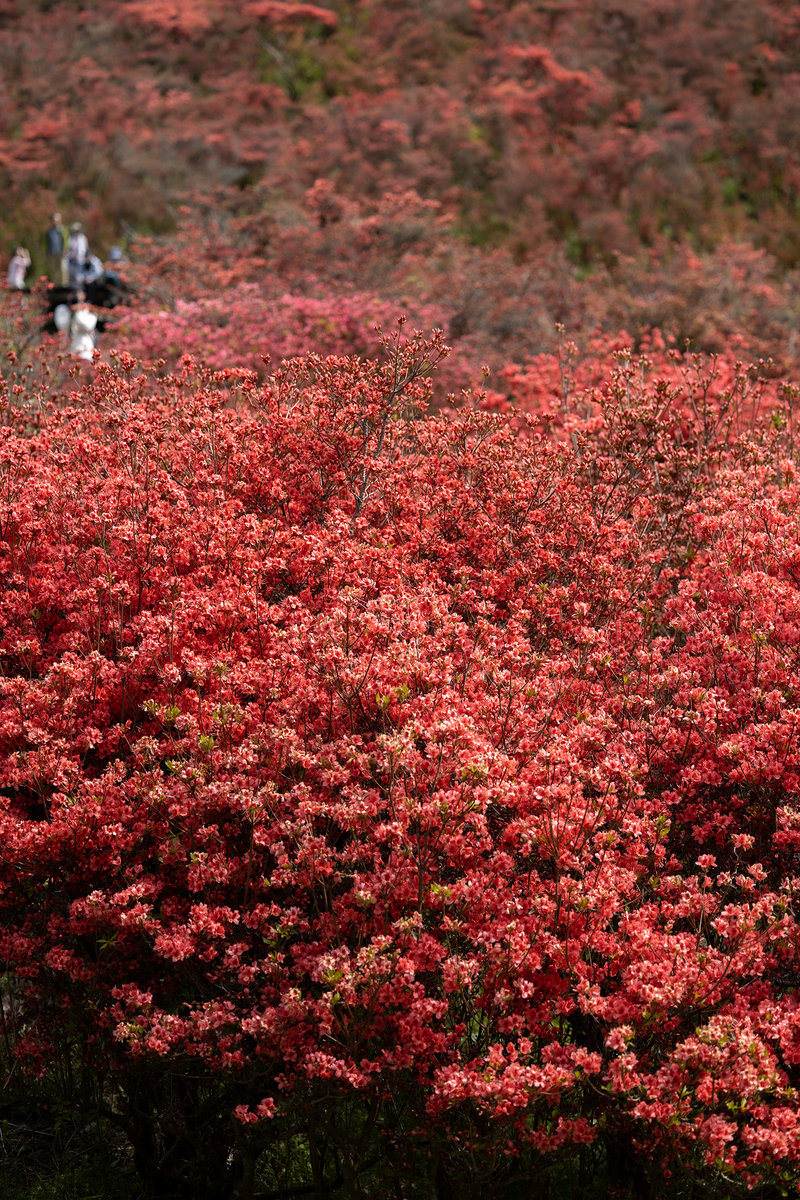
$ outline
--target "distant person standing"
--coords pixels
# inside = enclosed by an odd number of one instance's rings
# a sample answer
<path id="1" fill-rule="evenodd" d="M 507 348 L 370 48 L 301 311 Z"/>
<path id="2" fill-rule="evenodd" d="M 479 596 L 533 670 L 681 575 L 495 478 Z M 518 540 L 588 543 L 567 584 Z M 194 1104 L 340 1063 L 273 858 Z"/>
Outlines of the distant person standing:
<path id="1" fill-rule="evenodd" d="M 25 275 L 31 263 L 31 256 L 25 247 L 17 247 L 9 263 L 7 275 L 7 282 L 10 289 L 17 290 L 25 290 Z"/>
<path id="2" fill-rule="evenodd" d="M 51 218 L 51 223 L 46 232 L 46 244 L 48 271 L 48 275 L 52 283 L 57 286 L 66 286 L 68 280 L 66 257 L 69 234 L 62 222 L 60 212 L 54 212 Z"/>
<path id="3" fill-rule="evenodd" d="M 88 240 L 82 226 L 79 222 L 75 222 L 71 225 L 67 249 L 67 260 L 69 283 L 71 289 L 80 289 L 82 285 L 83 266 L 89 252 Z"/>

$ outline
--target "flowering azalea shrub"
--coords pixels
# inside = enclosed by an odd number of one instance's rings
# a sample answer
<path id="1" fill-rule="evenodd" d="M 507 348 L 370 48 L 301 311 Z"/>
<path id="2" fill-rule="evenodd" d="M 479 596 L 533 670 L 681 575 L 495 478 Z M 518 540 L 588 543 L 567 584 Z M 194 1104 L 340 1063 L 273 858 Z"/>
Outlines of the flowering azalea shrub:
<path id="1" fill-rule="evenodd" d="M 480 394 L 479 404 L 484 410 L 522 413 L 525 419 L 534 419 L 554 437 L 589 436 L 594 441 L 607 436 L 593 421 L 611 394 L 624 410 L 627 424 L 642 418 L 642 406 L 650 410 L 650 434 L 668 438 L 673 444 L 694 436 L 702 441 L 702 456 L 716 452 L 715 466 L 731 462 L 731 453 L 738 450 L 742 436 L 754 430 L 761 420 L 773 421 L 773 429 L 782 429 L 791 439 L 791 386 L 769 359 L 754 364 L 743 358 L 744 345 L 733 343 L 721 353 L 710 357 L 675 349 L 656 328 L 642 337 L 636 354 L 632 337 L 624 331 L 613 337 L 595 335 L 581 348 L 558 326 L 558 343 L 554 351 L 529 356 L 523 364 L 509 363 L 498 372 L 493 388 Z M 620 413 L 608 413 L 609 425 L 619 424 Z M 624 381 L 624 403 L 617 391 Z M 793 454 L 792 440 L 783 449 Z"/>
<path id="2" fill-rule="evenodd" d="M 327 294 L 321 297 L 287 293 L 271 296 L 269 287 L 241 283 L 237 287 L 189 301 L 177 300 L 171 309 L 148 306 L 132 310 L 120 310 L 110 336 L 116 349 L 126 351 L 142 362 L 160 362 L 160 370 L 176 368 L 182 356 L 188 354 L 209 368 L 219 370 L 236 365 L 262 376 L 266 373 L 265 359 L 277 362 L 311 353 L 372 357 L 382 353 L 380 326 L 392 324 L 398 305 L 365 293 Z M 463 350 L 454 363 L 446 359 L 437 379 L 439 390 L 459 391 L 480 377 Z M 419 304 L 412 314 L 417 323 L 430 326 L 442 323 L 440 314 L 432 304 Z"/>
<path id="3" fill-rule="evenodd" d="M 800 1008 L 797 949 L 800 511 L 791 430 L 793 391 L 776 392 L 759 423 L 748 391 L 706 386 L 708 422 L 691 423 L 699 394 L 678 378 L 652 378 L 628 355 L 588 397 L 569 392 L 552 420 L 541 425 L 474 409 L 426 417 L 430 371 L 446 353 L 440 335 L 385 342 L 382 361 L 312 356 L 286 364 L 263 384 L 248 370 L 198 371 L 187 358 L 171 376 L 149 382 L 129 354 L 95 368 L 59 408 L 46 401 L 35 437 L 10 392 L 0 439 L 0 924 L 5 1072 L 56 1087 L 64 1102 L 125 1132 L 149 1197 L 370 1196 L 509 1197 L 544 1180 L 587 1195 L 596 1175 L 611 1194 L 654 1196 L 698 1185 L 722 1196 L 753 1188 L 793 1191 L 800 1177 Z"/>
<path id="4" fill-rule="evenodd" d="M 259 284 L 245 283 L 191 300 L 173 299 L 168 308 L 147 302 L 117 310 L 99 345 L 105 353 L 109 342 L 162 372 L 175 369 L 184 352 L 210 368 L 244 367 L 264 378 L 272 361 L 296 357 L 308 352 L 372 356 L 382 353 L 381 327 L 390 325 L 397 306 L 370 293 L 323 290 L 319 296 L 278 291 L 279 276 L 269 276 Z M 437 404 L 470 389 L 481 377 L 483 355 L 501 365 L 491 372 L 491 386 L 480 398 L 482 408 L 505 413 L 516 407 L 556 425 L 567 397 L 565 415 L 580 416 L 578 409 L 570 414 L 569 395 L 572 391 L 583 406 L 592 391 L 612 377 L 620 352 L 637 350 L 640 369 L 689 395 L 703 396 L 708 421 L 719 416 L 719 405 L 736 408 L 739 432 L 760 408 L 766 411 L 776 405 L 786 364 L 762 363 L 762 369 L 772 377 L 753 385 L 740 362 L 748 348 L 743 337 L 727 339 L 707 372 L 704 357 L 678 352 L 674 337 L 652 328 L 639 333 L 593 334 L 581 338 L 581 347 L 567 340 L 560 325 L 553 329 L 558 346 L 536 354 L 523 354 L 517 364 L 500 355 L 497 339 L 477 330 L 473 333 L 468 325 L 434 376 L 434 396 Z M 466 314 L 449 306 L 418 301 L 411 310 L 414 323 L 455 327 Z M 731 429 L 724 420 L 714 436 L 725 442 Z M 513 337 L 514 348 L 521 350 L 532 335 L 529 329 L 527 339 Z M 721 399 L 730 390 L 728 402 Z"/>
<path id="5" fill-rule="evenodd" d="M 265 340 L 306 349 L 313 331 L 318 350 L 375 353 L 376 343 L 353 338 L 353 322 L 374 325 L 374 315 L 403 308 L 422 326 L 444 327 L 454 351 L 436 385 L 440 393 L 475 384 L 475 364 L 488 363 L 494 371 L 552 350 L 558 324 L 564 324 L 592 355 L 597 353 L 597 335 L 615 341 L 625 329 L 634 348 L 651 350 L 654 329 L 671 346 L 716 355 L 732 352 L 773 359 L 777 369 L 792 372 L 797 354 L 792 286 L 777 277 L 775 259 L 742 243 L 727 243 L 700 257 L 688 247 L 673 247 L 663 238 L 644 255 L 619 256 L 611 266 L 599 265 L 581 279 L 561 252 L 543 247 L 519 264 L 506 248 L 478 248 L 457 237 L 451 214 L 412 191 L 392 192 L 357 202 L 338 191 L 330 179 L 318 179 L 297 204 L 271 201 L 268 191 L 245 197 L 237 190 L 190 196 L 177 212 L 178 227 L 161 238 L 137 238 L 133 251 L 137 263 L 126 269 L 137 291 L 135 306 L 149 317 L 143 323 L 124 321 L 114 339 L 136 357 L 177 359 L 183 337 L 224 365 L 247 363 L 260 370 Z M 312 299 L 331 315 L 317 323 L 310 308 L 303 314 L 304 300 Z M 340 338 L 330 336 L 339 312 L 344 325 Z M 225 358 L 225 337 L 215 326 L 226 326 L 229 357 Z"/>

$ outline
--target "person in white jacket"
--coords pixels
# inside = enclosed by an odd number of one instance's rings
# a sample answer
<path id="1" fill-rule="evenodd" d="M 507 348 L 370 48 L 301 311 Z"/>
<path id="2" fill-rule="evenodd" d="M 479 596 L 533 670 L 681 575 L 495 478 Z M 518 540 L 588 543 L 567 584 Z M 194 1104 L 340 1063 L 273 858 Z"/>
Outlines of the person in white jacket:
<path id="1" fill-rule="evenodd" d="M 69 330 L 70 340 L 70 353 L 74 356 L 92 362 L 95 343 L 94 331 L 97 324 L 97 315 L 84 305 L 85 297 L 84 293 L 78 292 L 75 305 L 73 309 Z"/>

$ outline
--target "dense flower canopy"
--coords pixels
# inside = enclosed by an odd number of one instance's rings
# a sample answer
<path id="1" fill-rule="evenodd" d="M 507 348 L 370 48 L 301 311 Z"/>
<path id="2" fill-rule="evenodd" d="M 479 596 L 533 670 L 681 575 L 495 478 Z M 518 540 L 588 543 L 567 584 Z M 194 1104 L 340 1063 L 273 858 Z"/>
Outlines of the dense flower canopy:
<path id="1" fill-rule="evenodd" d="M 353 1197 L 426 1153 L 439 1162 L 435 1194 L 504 1195 L 509 1178 L 603 1146 L 611 1177 L 644 1193 L 649 1172 L 793 1185 L 799 1160 L 796 869 L 798 843 L 798 499 L 789 423 L 792 391 L 754 384 L 743 366 L 613 356 L 588 387 L 568 383 L 559 400 L 545 364 L 516 381 L 528 410 L 424 416 L 429 371 L 445 353 L 440 336 L 385 340 L 383 362 L 313 357 L 284 365 L 263 384 L 249 371 L 199 372 L 189 358 L 169 377 L 149 381 L 128 354 L 98 368 L 65 409 L 50 406 L 35 438 L 21 433 L 29 411 L 11 407 L 2 440 L 0 951 L 14 980 L 15 1055 L 36 1075 L 77 1052 L 84 1096 L 126 1131 L 153 1187 L 187 1186 L 193 1195 L 258 1195 L 257 1177 L 287 1139 L 304 1137 L 320 1196 L 331 1171 Z"/>

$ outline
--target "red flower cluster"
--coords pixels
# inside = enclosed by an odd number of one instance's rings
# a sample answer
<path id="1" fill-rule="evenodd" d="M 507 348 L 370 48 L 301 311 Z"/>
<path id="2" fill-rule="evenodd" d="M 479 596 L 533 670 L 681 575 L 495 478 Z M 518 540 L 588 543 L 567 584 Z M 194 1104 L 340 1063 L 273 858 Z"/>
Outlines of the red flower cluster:
<path id="1" fill-rule="evenodd" d="M 336 1166 L 351 1193 L 424 1154 L 471 1194 L 597 1144 L 626 1161 L 786 1184 L 797 1179 L 800 1155 L 797 921 L 800 506 L 787 424 L 793 394 L 773 395 L 768 421 L 736 432 L 729 414 L 753 410 L 744 384 L 653 378 L 623 354 L 611 378 L 561 412 L 555 437 L 477 410 L 426 418 L 427 373 L 446 352 L 440 338 L 387 342 L 384 365 L 334 357 L 287 364 L 263 386 L 244 369 L 197 376 L 189 359 L 152 394 L 130 355 L 104 367 L 33 440 L 5 425 L 0 448 L 0 746 L 0 951 L 6 973 L 6 1051 L 39 1076 L 62 1064 L 80 1102 L 124 1128 L 153 1186 L 187 1186 L 195 1196 L 253 1196 L 258 1169 L 281 1181 L 277 1146 L 302 1139 L 320 1187 Z"/>
<path id="2" fill-rule="evenodd" d="M 269 294 L 268 285 L 241 282 L 235 287 L 205 294 L 191 300 L 176 300 L 170 308 L 141 307 L 132 310 L 121 308 L 114 314 L 111 336 L 117 348 L 126 350 L 141 362 L 160 363 L 159 369 L 175 370 L 182 356 L 189 353 L 197 362 L 215 370 L 241 366 L 264 377 L 270 361 L 277 362 L 310 353 L 372 357 L 382 353 L 380 327 L 392 325 L 397 306 L 370 293 L 348 292 L 317 297 L 290 293 Z M 439 386 L 456 392 L 481 375 L 462 353 L 454 371 L 449 359 L 440 373 Z M 418 304 L 412 316 L 423 327 L 441 324 L 441 312 L 431 304 Z M 273 276 L 268 284 L 279 283 Z"/>

